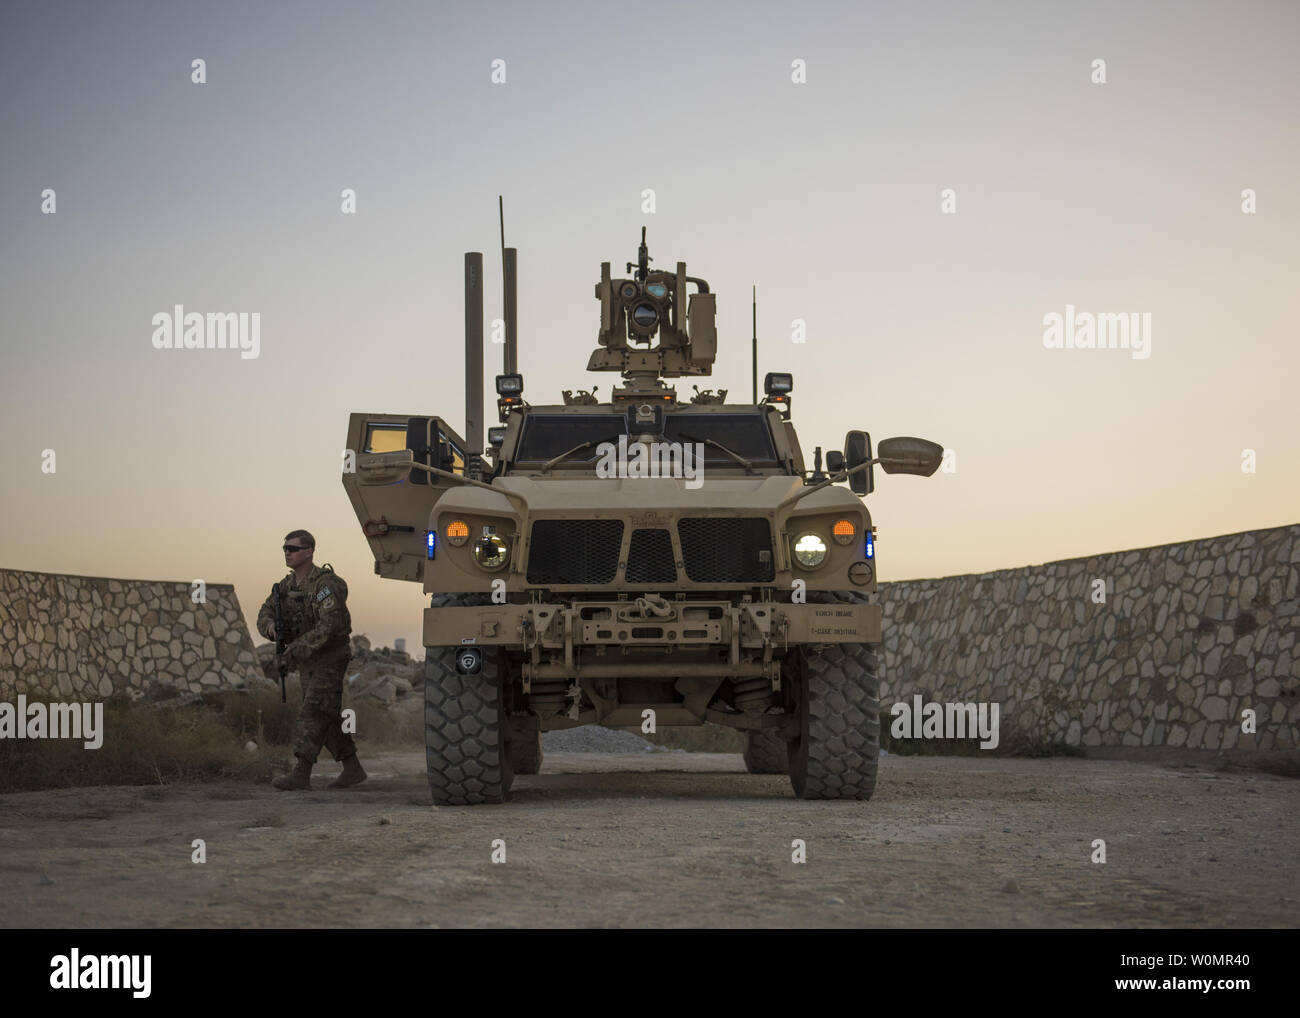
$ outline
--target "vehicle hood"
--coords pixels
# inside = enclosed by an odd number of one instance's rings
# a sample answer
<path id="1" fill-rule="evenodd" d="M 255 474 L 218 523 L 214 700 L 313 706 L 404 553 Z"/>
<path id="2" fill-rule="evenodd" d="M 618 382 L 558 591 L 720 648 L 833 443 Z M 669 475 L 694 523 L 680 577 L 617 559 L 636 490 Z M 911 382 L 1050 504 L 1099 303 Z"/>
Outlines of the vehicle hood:
<path id="1" fill-rule="evenodd" d="M 645 510 L 698 514 L 707 512 L 761 514 L 772 509 L 804 486 L 800 478 L 782 475 L 758 477 L 716 477 L 693 489 L 685 479 L 667 478 L 626 479 L 600 478 L 539 478 L 524 476 L 507 476 L 493 481 L 493 487 L 515 492 L 527 499 L 530 515 L 552 517 Z M 517 516 L 517 504 L 500 494 L 479 488 L 462 488 L 449 490 L 441 500 L 440 507 Z M 840 508 L 861 508 L 861 500 L 845 487 L 831 486 L 808 496 L 795 505 L 792 512 L 831 511 Z"/>

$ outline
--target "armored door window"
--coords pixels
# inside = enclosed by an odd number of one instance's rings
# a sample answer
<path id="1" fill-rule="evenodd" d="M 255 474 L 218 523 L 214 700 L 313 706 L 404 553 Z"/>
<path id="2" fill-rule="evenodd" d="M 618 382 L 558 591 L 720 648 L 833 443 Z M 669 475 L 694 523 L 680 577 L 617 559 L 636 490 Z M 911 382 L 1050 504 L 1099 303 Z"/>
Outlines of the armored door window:
<path id="1" fill-rule="evenodd" d="M 407 427 L 403 424 L 369 423 L 366 429 L 365 445 L 362 451 L 366 453 L 383 453 L 400 451 L 406 448 Z"/>

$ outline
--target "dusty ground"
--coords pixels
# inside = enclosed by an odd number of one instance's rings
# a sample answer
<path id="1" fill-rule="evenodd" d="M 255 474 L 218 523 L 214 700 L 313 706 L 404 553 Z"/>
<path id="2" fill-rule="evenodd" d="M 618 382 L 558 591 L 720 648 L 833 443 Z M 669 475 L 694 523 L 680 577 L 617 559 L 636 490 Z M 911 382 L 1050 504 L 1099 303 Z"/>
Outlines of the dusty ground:
<path id="1" fill-rule="evenodd" d="M 315 792 L 291 793 L 232 783 L 71 790 L 0 795 L 0 924 L 11 927 L 214 926 L 776 925 L 781 926 L 1295 926 L 1300 920 L 1300 782 L 1174 765 L 1060 758 L 1043 760 L 888 757 L 871 802 L 798 802 L 785 778 L 746 776 L 739 756 L 716 754 L 551 754 L 540 776 L 517 778 L 513 800 L 503 807 L 432 808 L 419 753 L 367 758 L 371 781 L 346 793 L 323 790 L 338 765 L 318 766 Z M 807 863 L 791 863 L 792 838 L 806 841 Z M 1107 863 L 1091 863 L 1091 842 L 1105 839 Z M 195 838 L 206 839 L 207 863 L 190 862 Z M 491 863 L 492 840 L 505 840 L 506 862 Z"/>

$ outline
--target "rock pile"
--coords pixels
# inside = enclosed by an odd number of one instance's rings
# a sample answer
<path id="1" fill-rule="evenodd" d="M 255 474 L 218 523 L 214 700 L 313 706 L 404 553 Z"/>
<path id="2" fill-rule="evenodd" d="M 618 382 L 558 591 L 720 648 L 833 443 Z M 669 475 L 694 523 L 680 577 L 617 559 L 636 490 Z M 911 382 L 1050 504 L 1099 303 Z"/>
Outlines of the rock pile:
<path id="1" fill-rule="evenodd" d="M 390 648 L 372 648 L 369 639 L 363 635 L 355 635 L 351 637 L 352 657 L 346 672 L 346 690 L 351 698 L 368 697 L 384 705 L 392 705 L 410 696 L 413 691 L 422 689 L 423 673 L 423 661 L 413 661 L 407 652 Z M 268 643 L 257 646 L 256 651 L 264 676 L 278 683 L 273 644 Z"/>
<path id="2" fill-rule="evenodd" d="M 346 683 L 352 697 L 368 696 L 384 704 L 392 704 L 409 696 L 413 690 L 423 690 L 423 661 L 413 661 L 407 651 L 388 648 L 371 649 L 369 640 L 363 635 L 352 636 L 353 657 L 348 669 Z"/>

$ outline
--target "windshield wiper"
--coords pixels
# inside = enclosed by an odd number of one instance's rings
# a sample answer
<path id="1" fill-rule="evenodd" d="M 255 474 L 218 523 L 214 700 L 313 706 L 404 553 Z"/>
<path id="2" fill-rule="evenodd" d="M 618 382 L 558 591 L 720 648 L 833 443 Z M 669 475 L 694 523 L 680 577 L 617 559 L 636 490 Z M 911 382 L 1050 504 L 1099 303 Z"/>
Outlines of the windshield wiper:
<path id="1" fill-rule="evenodd" d="M 754 473 L 752 462 L 713 439 L 695 437 L 678 431 L 678 437 L 688 441 L 703 444 L 719 450 L 743 466 L 748 474 Z"/>
<path id="2" fill-rule="evenodd" d="M 603 439 L 584 442 L 570 449 L 547 461 L 540 469 L 540 473 L 545 473 L 572 455 L 597 445 L 616 443 L 620 435 L 616 434 Z"/>

